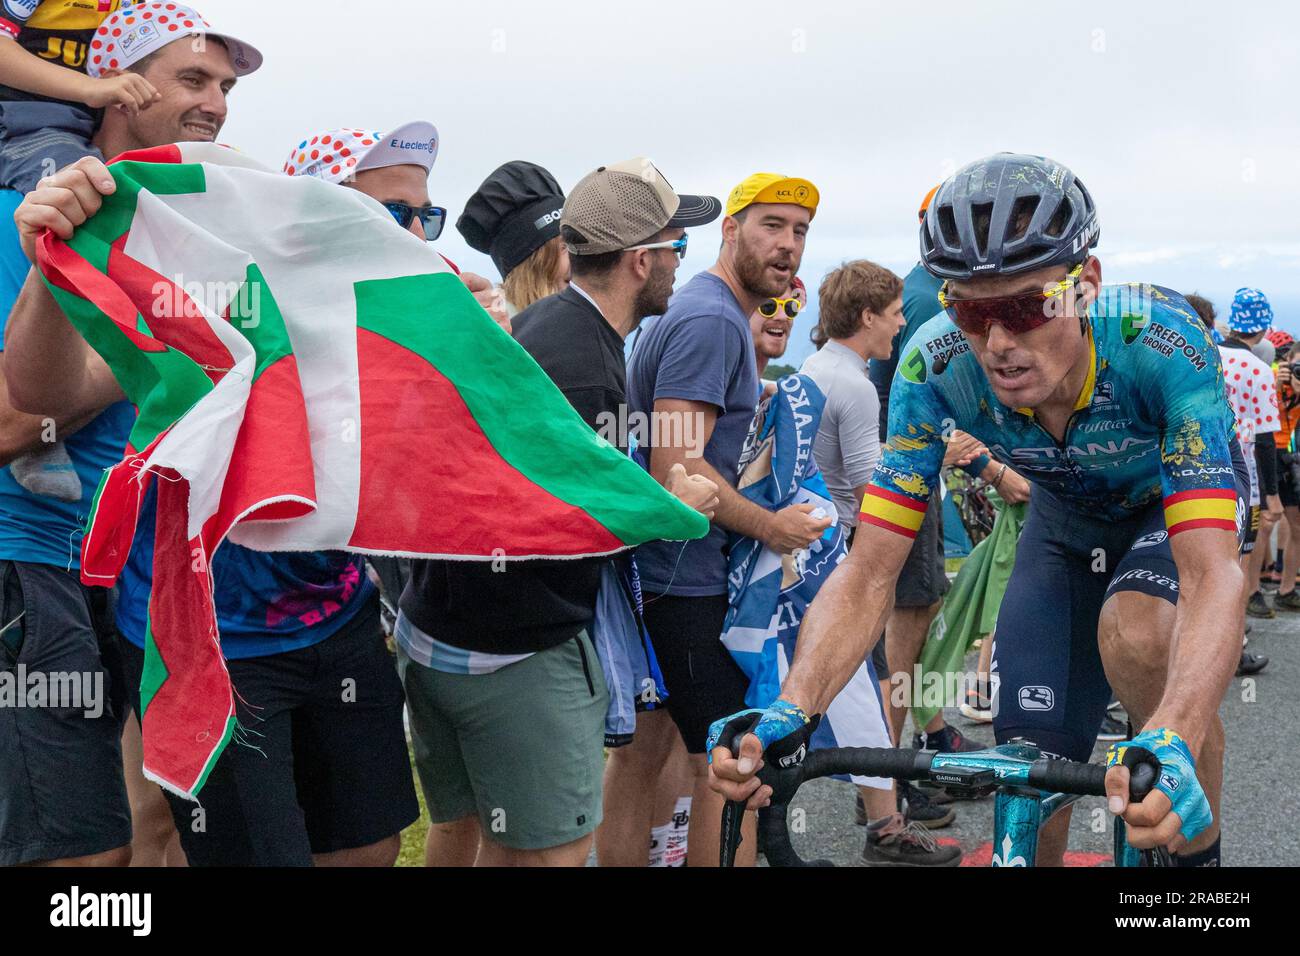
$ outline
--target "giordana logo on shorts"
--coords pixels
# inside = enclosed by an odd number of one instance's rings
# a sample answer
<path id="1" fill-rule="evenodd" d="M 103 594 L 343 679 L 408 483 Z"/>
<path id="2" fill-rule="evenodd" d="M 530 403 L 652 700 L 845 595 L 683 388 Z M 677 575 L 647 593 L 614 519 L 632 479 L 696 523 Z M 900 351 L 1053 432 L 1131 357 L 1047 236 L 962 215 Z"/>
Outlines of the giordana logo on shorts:
<path id="1" fill-rule="evenodd" d="M 1051 711 L 1054 706 L 1054 692 L 1050 687 L 1039 685 L 1030 685 L 1019 688 L 1019 703 L 1022 710 L 1029 711 Z"/>
<path id="2" fill-rule="evenodd" d="M 1154 546 L 1158 545 L 1167 539 L 1167 531 L 1161 530 L 1141 536 L 1135 540 L 1130 549 L 1136 549 Z"/>
<path id="3" fill-rule="evenodd" d="M 792 754 L 779 758 L 777 762 L 779 767 L 786 769 L 797 766 L 803 762 L 807 751 L 806 744 L 800 744 L 799 748 Z"/>
<path id="4" fill-rule="evenodd" d="M 133 936 L 148 936 L 151 931 L 151 894 L 147 892 L 127 893 L 81 893 L 78 886 L 73 885 L 68 893 L 56 893 L 51 898 L 50 924 L 54 927 L 116 927 L 131 928 Z"/>

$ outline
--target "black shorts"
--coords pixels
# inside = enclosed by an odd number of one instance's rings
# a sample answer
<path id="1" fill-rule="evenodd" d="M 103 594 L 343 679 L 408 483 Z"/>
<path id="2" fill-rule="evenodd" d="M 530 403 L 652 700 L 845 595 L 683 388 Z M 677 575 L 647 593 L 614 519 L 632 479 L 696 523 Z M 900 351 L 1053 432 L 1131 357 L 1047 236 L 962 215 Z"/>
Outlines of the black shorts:
<path id="1" fill-rule="evenodd" d="M 239 730 L 219 759 L 195 803 L 167 794 L 184 851 L 191 866 L 310 866 L 313 854 L 367 846 L 398 833 L 419 816 L 403 722 L 404 697 L 394 661 L 381 635 L 375 597 L 334 635 L 312 646 L 263 657 L 226 661 L 236 694 Z M 121 637 L 138 707 L 138 688 L 144 652 Z"/>
<path id="2" fill-rule="evenodd" d="M 945 557 L 942 526 L 942 501 L 937 490 L 932 496 L 919 529 L 897 581 L 895 591 L 895 608 L 926 608 L 940 600 L 949 589 L 950 583 L 945 572 Z"/>
<path id="3" fill-rule="evenodd" d="M 997 698 L 994 710 L 994 731 L 998 744 L 1022 736 L 1048 753 L 1076 761 L 1088 761 L 1111 694 L 1098 647 L 1098 621 L 1103 604 L 1114 592 L 1136 591 L 1177 604 L 1179 591 L 1178 574 L 1168 539 L 1162 503 L 1158 501 L 1126 522 L 1105 522 L 1063 504 L 1039 487 L 1034 488 L 1017 550 L 1015 564 L 999 611 L 991 666 Z M 1233 458 L 1238 470 L 1237 509 L 1239 534 L 1245 525 L 1249 482 L 1238 453 Z"/>
<path id="4" fill-rule="evenodd" d="M 727 595 L 692 597 L 645 593 L 644 621 L 655 651 L 667 691 L 666 707 L 678 728 L 689 754 L 704 754 L 709 726 L 715 721 L 744 709 L 749 681 L 720 639 L 728 605 Z"/>
<path id="5" fill-rule="evenodd" d="M 0 560 L 0 566 L 0 676 L 0 866 L 84 856 L 113 850 L 131 843 L 132 827 L 124 779 L 120 739 L 126 711 L 122 665 L 113 635 L 110 591 L 82 586 L 77 573 L 52 566 Z"/>
<path id="6" fill-rule="evenodd" d="M 1253 552 L 1258 537 L 1261 521 L 1261 506 L 1254 505 L 1249 508 L 1246 526 L 1244 530 L 1240 551 L 1241 555 L 1247 555 Z"/>
<path id="7" fill-rule="evenodd" d="M 1291 463 L 1294 459 L 1294 454 L 1276 448 L 1277 460 L 1278 494 L 1282 507 L 1300 507 L 1300 491 L 1297 487 L 1294 471 Z M 1263 440 L 1271 439 L 1272 435 L 1264 435 Z"/>

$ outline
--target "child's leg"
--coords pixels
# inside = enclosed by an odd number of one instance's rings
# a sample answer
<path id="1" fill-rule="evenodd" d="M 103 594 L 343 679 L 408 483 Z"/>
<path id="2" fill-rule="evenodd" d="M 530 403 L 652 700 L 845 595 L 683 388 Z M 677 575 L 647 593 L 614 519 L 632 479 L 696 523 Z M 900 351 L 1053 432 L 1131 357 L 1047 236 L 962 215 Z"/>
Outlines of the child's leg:
<path id="1" fill-rule="evenodd" d="M 25 194 L 33 190 L 42 178 L 86 156 L 104 157 L 90 142 L 96 122 L 89 111 L 65 104 L 31 101 L 11 101 L 0 104 L 0 188 L 12 189 Z"/>
<path id="2" fill-rule="evenodd" d="M 82 494 L 81 481 L 64 446 L 60 441 L 14 459 L 9 466 L 15 480 L 28 491 L 34 494 L 71 502 L 80 501 Z"/>

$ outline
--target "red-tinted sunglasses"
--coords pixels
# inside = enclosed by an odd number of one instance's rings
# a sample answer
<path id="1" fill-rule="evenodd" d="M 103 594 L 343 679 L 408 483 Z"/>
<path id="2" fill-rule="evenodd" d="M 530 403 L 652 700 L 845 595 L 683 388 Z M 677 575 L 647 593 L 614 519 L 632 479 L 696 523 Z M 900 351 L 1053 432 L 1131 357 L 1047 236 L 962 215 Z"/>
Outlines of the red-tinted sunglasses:
<path id="1" fill-rule="evenodd" d="M 966 335 L 986 336 L 992 323 L 996 322 L 1013 334 L 1021 334 L 1042 326 L 1065 311 L 1062 303 L 1052 301 L 1061 298 L 1078 284 L 1083 267 L 1081 262 L 1067 277 L 1045 291 L 1034 291 L 1007 296 L 972 299 L 954 299 L 948 295 L 948 282 L 944 283 L 938 295 L 940 303 L 958 328 Z"/>

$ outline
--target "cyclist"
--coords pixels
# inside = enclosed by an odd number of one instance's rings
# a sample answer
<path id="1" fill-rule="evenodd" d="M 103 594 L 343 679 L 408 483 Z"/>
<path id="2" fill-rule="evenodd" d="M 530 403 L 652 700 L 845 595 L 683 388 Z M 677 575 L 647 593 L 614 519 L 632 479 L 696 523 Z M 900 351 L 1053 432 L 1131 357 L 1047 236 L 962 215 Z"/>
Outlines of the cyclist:
<path id="1" fill-rule="evenodd" d="M 1124 814 L 1133 847 L 1168 846 L 1185 866 L 1217 863 L 1223 736 L 1216 710 L 1239 657 L 1241 572 L 1236 561 L 1247 477 L 1227 404 L 1218 352 L 1181 294 L 1154 286 L 1101 287 L 1101 264 L 1090 252 L 1100 233 L 1094 201 L 1072 171 L 1044 157 L 1001 153 L 967 165 L 941 186 L 920 229 L 922 262 L 947 283 L 940 297 L 946 309 L 914 334 L 924 366 L 892 383 L 888 442 L 866 493 L 857 544 L 820 593 L 802 626 L 797 653 L 778 699 L 763 712 L 743 712 L 712 725 L 712 785 L 726 797 L 763 806 L 772 792 L 754 778 L 762 756 L 777 763 L 798 760 L 815 719 L 861 660 L 868 639 L 859 622 L 879 618 L 939 476 L 944 435 L 955 428 L 971 433 L 1036 486 L 998 624 L 993 665 L 1004 695 L 993 725 L 999 742 L 1024 737 L 1052 756 L 1088 760 L 1110 696 L 1107 676 L 1141 734 L 1111 750 L 1109 762 L 1121 764 L 1128 749 L 1153 752 L 1164 767 L 1159 784 L 1141 804 L 1127 804 L 1127 769 L 1116 765 L 1107 776 L 1109 807 Z M 1038 863 L 1060 862 L 1069 818 L 1061 813 L 1044 829 Z M 714 743 L 752 725 L 737 754 Z"/>

